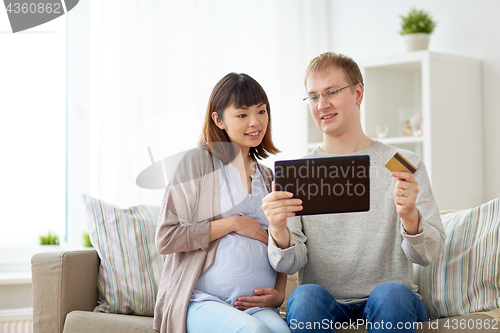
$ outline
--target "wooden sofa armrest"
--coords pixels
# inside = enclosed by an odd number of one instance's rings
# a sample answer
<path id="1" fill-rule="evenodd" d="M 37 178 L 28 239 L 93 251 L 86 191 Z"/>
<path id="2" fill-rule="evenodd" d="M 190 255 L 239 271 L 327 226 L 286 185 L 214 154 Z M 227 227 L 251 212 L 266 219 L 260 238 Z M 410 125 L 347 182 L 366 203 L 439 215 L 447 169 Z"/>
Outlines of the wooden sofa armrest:
<path id="1" fill-rule="evenodd" d="M 94 249 L 84 250 L 36 253 L 31 259 L 33 298 L 33 333 L 62 333 L 66 316 L 70 312 L 74 310 L 91 311 L 97 304 L 98 297 L 97 284 L 97 279 L 99 264 L 99 257 Z"/>

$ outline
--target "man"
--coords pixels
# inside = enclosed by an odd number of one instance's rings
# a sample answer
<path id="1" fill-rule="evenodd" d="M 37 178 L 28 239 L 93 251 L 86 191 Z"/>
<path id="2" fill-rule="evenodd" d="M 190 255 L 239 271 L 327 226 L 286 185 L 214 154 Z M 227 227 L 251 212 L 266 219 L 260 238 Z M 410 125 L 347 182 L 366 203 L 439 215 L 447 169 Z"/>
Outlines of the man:
<path id="1" fill-rule="evenodd" d="M 324 133 L 322 145 L 309 153 L 305 158 L 315 158 L 352 155 L 370 155 L 370 210 L 366 212 L 301 216 L 295 216 L 295 212 L 302 209 L 300 200 L 292 198 L 292 193 L 275 191 L 264 198 L 263 208 L 270 224 L 269 261 L 277 271 L 292 274 L 298 271 L 299 286 L 289 298 L 287 306 L 287 321 L 293 332 L 333 332 L 344 323 L 365 323 L 368 332 L 388 331 L 405 332 L 416 332 L 416 322 L 428 321 L 427 310 L 418 294 L 414 280 L 412 263 L 427 266 L 442 252 L 445 235 L 437 206 L 433 197 L 425 166 L 420 158 L 412 152 L 385 145 L 366 136 L 362 129 L 359 111 L 364 92 L 363 78 L 358 66 L 351 58 L 339 54 L 325 53 L 312 60 L 306 70 L 305 81 L 310 110 L 317 126 Z M 390 172 L 383 166 L 398 151 L 418 169 L 414 175 L 408 172 Z"/>

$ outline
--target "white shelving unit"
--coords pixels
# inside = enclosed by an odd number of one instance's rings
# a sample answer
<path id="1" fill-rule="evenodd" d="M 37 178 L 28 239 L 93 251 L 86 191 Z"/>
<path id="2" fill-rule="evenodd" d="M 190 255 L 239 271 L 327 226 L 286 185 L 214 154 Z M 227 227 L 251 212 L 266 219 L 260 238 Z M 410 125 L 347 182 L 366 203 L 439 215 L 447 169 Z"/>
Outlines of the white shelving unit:
<path id="1" fill-rule="evenodd" d="M 358 62 L 363 73 L 365 88 L 364 100 L 361 107 L 361 119 L 365 133 L 370 137 L 391 145 L 416 152 L 423 158 L 431 181 L 435 198 L 441 210 L 470 208 L 479 205 L 483 202 L 483 160 L 482 143 L 481 64 L 479 60 L 427 51 L 417 51 L 390 57 L 362 61 Z M 402 123 L 415 114 L 419 114 L 423 119 L 421 135 L 417 136 L 401 136 Z M 309 149 L 316 147 L 322 140 L 322 136 L 309 115 L 308 128 Z M 388 134 L 382 138 L 377 138 L 376 126 L 388 127 Z"/>

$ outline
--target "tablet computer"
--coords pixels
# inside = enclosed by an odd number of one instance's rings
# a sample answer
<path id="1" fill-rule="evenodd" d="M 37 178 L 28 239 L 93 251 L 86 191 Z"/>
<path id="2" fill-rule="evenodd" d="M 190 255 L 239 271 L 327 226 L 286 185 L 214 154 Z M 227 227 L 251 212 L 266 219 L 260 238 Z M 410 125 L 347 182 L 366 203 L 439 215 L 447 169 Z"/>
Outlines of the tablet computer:
<path id="1" fill-rule="evenodd" d="M 304 215 L 357 212 L 368 211 L 370 207 L 370 157 L 366 155 L 348 156 L 291 160 L 275 161 L 275 191 L 287 191 L 293 193 L 294 197 L 302 200 L 303 210 L 296 213 L 296 215 Z"/>

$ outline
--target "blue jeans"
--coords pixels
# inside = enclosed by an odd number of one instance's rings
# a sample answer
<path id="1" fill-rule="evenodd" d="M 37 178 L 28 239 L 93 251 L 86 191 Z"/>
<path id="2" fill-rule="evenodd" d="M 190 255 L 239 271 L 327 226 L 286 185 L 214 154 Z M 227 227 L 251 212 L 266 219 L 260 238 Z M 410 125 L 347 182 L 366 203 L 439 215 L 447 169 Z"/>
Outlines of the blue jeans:
<path id="1" fill-rule="evenodd" d="M 251 315 L 244 312 L 233 307 L 219 302 L 211 301 L 207 301 L 193 302 L 189 302 L 186 323 L 187 333 L 222 333 L 220 332 L 229 333 L 290 333 L 290 330 L 285 322 L 277 312 L 270 309 L 261 310 Z"/>
<path id="2" fill-rule="evenodd" d="M 421 299 L 405 285 L 393 282 L 386 282 L 377 286 L 370 295 L 367 301 L 361 303 L 345 305 L 338 303 L 326 289 L 318 285 L 312 284 L 303 285 L 297 288 L 288 299 L 287 308 L 287 322 L 292 332 L 336 332 L 335 328 L 352 328 L 364 321 L 368 333 L 383 332 L 416 332 L 417 326 L 416 322 L 428 321 L 427 309 Z"/>

